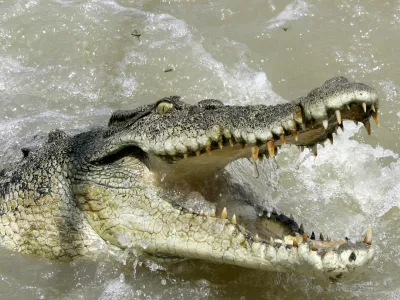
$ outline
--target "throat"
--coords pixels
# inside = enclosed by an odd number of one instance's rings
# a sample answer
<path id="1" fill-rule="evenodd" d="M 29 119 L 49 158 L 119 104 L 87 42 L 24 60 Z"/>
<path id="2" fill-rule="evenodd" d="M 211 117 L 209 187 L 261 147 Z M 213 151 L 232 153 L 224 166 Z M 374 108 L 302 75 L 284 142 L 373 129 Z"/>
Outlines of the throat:
<path id="1" fill-rule="evenodd" d="M 249 149 L 244 149 L 237 147 L 231 148 L 233 149 L 215 150 L 210 154 L 204 153 L 199 156 L 190 156 L 186 159 L 170 157 L 161 157 L 153 155 L 149 155 L 148 160 L 148 166 L 157 179 L 157 184 L 164 188 L 181 189 L 185 187 L 190 190 L 199 192 L 204 191 L 204 186 L 207 185 L 217 177 L 229 163 L 243 157 L 249 157 Z"/>

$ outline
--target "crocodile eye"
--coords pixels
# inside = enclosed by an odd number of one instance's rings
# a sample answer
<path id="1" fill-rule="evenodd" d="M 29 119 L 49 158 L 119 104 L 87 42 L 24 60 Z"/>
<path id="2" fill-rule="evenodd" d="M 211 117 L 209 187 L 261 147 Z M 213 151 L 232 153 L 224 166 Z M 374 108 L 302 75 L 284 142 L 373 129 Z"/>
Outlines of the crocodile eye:
<path id="1" fill-rule="evenodd" d="M 173 104 L 169 102 L 163 101 L 165 102 L 160 102 L 157 106 L 157 113 L 160 114 L 165 114 L 171 111 L 173 107 Z"/>

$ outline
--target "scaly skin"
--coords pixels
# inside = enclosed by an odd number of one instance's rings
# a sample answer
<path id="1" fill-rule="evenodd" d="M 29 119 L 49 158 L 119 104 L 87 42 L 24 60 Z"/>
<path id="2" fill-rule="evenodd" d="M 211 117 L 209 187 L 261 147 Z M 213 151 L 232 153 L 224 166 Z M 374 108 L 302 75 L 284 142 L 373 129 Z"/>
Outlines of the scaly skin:
<path id="1" fill-rule="evenodd" d="M 313 90 L 308 96 L 286 104 L 275 106 L 226 106 L 217 100 L 203 100 L 197 105 L 185 104 L 176 97 L 164 98 L 156 103 L 128 111 L 120 111 L 113 114 L 107 128 L 94 130 L 71 137 L 58 130 L 52 131 L 46 143 L 39 150 L 24 149 L 24 158 L 10 169 L 0 172 L 0 237 L 4 246 L 25 253 L 50 258 L 66 260 L 79 256 L 93 255 L 101 251 L 134 247 L 159 258 L 191 258 L 258 269 L 338 276 L 368 263 L 374 255 L 370 229 L 364 242 L 350 244 L 344 240 L 316 239 L 306 233 L 291 219 L 275 213 L 265 213 L 254 222 L 256 232 L 250 232 L 240 225 L 240 215 L 228 219 L 226 209 L 217 218 L 213 209 L 196 210 L 167 196 L 165 191 L 172 188 L 174 182 L 182 182 L 199 192 L 206 177 L 221 170 L 231 161 L 241 157 L 251 157 L 255 161 L 264 155 L 275 156 L 277 147 L 284 142 L 314 149 L 315 145 L 330 138 L 343 119 L 362 121 L 369 129 L 369 116 L 378 121 L 376 93 L 368 86 L 357 83 L 349 83 L 345 78 L 335 78 L 326 82 L 321 88 Z M 159 179 L 166 171 L 168 175 L 165 181 Z"/>

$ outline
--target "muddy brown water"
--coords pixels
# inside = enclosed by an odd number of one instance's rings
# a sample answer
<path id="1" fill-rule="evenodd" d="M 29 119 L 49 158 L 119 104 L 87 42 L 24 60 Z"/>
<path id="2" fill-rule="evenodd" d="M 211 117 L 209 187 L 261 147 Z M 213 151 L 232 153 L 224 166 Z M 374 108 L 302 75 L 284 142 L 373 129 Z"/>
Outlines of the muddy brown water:
<path id="1" fill-rule="evenodd" d="M 400 1 L 303 0 L 223 1 L 67 1 L 33 0 L 29 1 L 0 1 L 0 165 L 19 159 L 20 149 L 33 135 L 47 132 L 54 128 L 84 130 L 96 124 L 105 124 L 111 112 L 117 109 L 128 109 L 170 95 L 184 95 L 184 100 L 192 103 L 205 98 L 218 98 L 229 104 L 274 104 L 300 97 L 330 77 L 341 75 L 370 85 L 377 89 L 381 100 L 381 127 L 373 126 L 373 136 L 368 136 L 363 128 L 350 122 L 345 123 L 345 132 L 335 137 L 335 143 L 319 149 L 319 156 L 315 159 L 293 148 L 286 148 L 278 155 L 279 174 L 269 179 L 275 182 L 273 190 L 267 189 L 262 177 L 252 180 L 251 170 L 243 166 L 230 171 L 240 180 L 252 187 L 262 201 L 294 216 L 308 227 L 340 238 L 347 234 L 354 240 L 361 238 L 370 222 L 373 226 L 376 255 L 373 263 L 354 279 L 343 282 L 333 282 L 299 275 L 257 271 L 190 261 L 170 266 L 155 263 L 140 255 L 122 265 L 105 256 L 93 261 L 82 259 L 68 264 L 25 256 L 0 248 L 0 299 L 307 299 L 400 299 L 400 228 L 399 224 L 400 210 L 400 106 L 399 91 Z"/>

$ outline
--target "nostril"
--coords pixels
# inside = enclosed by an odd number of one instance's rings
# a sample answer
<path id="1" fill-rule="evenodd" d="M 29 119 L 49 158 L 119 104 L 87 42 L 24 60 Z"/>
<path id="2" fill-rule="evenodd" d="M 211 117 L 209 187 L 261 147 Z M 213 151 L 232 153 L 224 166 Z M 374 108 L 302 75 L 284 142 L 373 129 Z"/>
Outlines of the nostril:
<path id="1" fill-rule="evenodd" d="M 353 252 L 352 252 L 349 257 L 349 262 L 352 262 L 356 260 L 356 254 Z"/>

